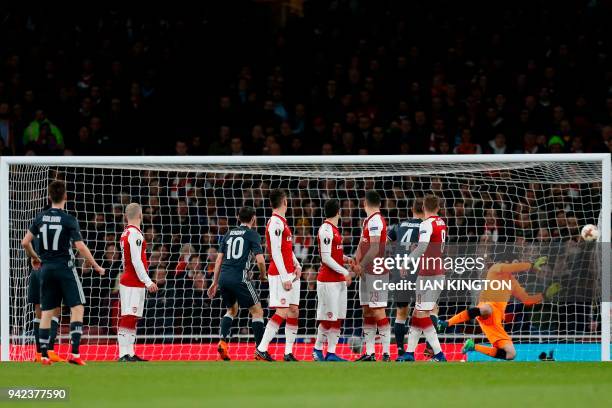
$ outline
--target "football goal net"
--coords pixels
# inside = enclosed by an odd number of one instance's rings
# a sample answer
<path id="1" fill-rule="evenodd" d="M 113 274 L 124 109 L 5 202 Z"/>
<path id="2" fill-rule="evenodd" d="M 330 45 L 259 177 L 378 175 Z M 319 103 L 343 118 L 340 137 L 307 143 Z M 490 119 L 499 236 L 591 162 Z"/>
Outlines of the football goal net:
<path id="1" fill-rule="evenodd" d="M 366 190 L 377 190 L 382 198 L 381 212 L 390 227 L 409 217 L 414 199 L 432 193 L 441 199 L 440 215 L 448 226 L 447 247 L 457 255 L 464 249 L 486 257 L 485 268 L 469 276 L 484 276 L 497 255 L 512 253 L 512 260 L 531 262 L 544 254 L 549 260 L 542 273 L 519 273 L 515 278 L 528 293 L 544 293 L 543 302 L 528 306 L 513 296 L 505 309 L 505 329 L 514 342 L 520 360 L 534 360 L 552 351 L 556 360 L 610 360 L 610 231 L 611 193 L 610 156 L 601 154 L 567 155 L 215 157 L 2 157 L 0 169 L 0 346 L 2 360 L 33 361 L 35 307 L 27 300 L 32 270 L 20 242 L 37 213 L 48 207 L 47 186 L 53 180 L 65 180 L 68 193 L 67 211 L 78 219 L 84 241 L 107 273 L 100 277 L 94 271 L 77 268 L 87 302 L 81 352 L 86 360 L 112 360 L 117 358 L 117 324 L 120 311 L 118 285 L 122 264 L 119 239 L 125 226 L 124 211 L 127 204 L 137 202 L 143 207 L 142 231 L 147 243 L 148 273 L 160 288 L 156 294 L 147 294 L 143 316 L 137 326 L 136 354 L 152 360 L 215 360 L 220 322 L 225 312 L 220 297 L 207 298 L 220 237 L 237 224 L 237 210 L 246 205 L 256 208 L 257 230 L 265 244 L 264 226 L 271 213 L 267 195 L 272 188 L 284 188 L 288 194 L 287 220 L 293 232 L 293 249 L 302 266 L 299 330 L 294 353 L 299 359 L 309 359 L 316 332 L 316 282 L 320 261 L 316 234 L 324 219 L 322 211 L 325 200 L 336 197 L 341 203 L 340 227 L 345 255 L 352 256 L 356 251 L 364 218 L 363 200 Z M 338 355 L 351 359 L 360 355 L 362 344 L 362 314 L 355 282 L 348 289 L 348 311 L 342 329 Z M 488 343 L 477 322 L 471 321 L 439 334 L 448 359 L 479 359 L 461 354 L 461 345 L 466 338 Z M 229 353 L 233 359 L 253 359 L 254 343 L 247 310 L 241 310 L 233 323 Z M 438 303 L 440 317 L 447 318 L 479 302 L 479 288 L 443 292 Z M 69 309 L 62 309 L 55 348 L 60 354 L 69 352 Z M 255 268 L 252 272 L 253 285 L 269 318 L 268 285 L 259 281 Z M 592 223 L 600 230 L 597 243 L 581 239 L 581 228 Z M 283 329 L 270 349 L 271 354 L 282 355 Z M 393 325 L 395 314 L 394 297 L 391 293 L 386 312 Z M 416 349 L 419 360 L 422 356 L 423 343 Z M 447 269 L 447 279 L 457 272 Z"/>

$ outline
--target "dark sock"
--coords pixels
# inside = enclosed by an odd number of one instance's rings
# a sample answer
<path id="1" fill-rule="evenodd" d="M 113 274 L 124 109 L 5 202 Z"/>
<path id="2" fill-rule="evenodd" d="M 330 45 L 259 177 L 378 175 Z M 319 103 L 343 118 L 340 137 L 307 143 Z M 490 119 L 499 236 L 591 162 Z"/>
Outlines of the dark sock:
<path id="1" fill-rule="evenodd" d="M 36 351 L 37 353 L 41 353 L 40 341 L 39 332 L 40 320 L 38 319 L 34 319 L 33 324 L 33 332 L 35 340 L 36 347 Z"/>
<path id="2" fill-rule="evenodd" d="M 230 336 L 230 333 L 233 321 L 233 318 L 227 315 L 225 315 L 222 320 L 221 323 L 221 330 L 220 328 L 221 339 L 224 341 L 228 341 Z"/>
<path id="3" fill-rule="evenodd" d="M 502 349 L 497 349 L 497 351 L 494 357 L 498 359 L 506 360 L 506 351 Z"/>
<path id="4" fill-rule="evenodd" d="M 468 316 L 472 319 L 476 318 L 476 317 L 480 316 L 480 309 L 477 307 L 472 307 L 467 310 L 468 314 Z"/>
<path id="5" fill-rule="evenodd" d="M 265 329 L 263 318 L 259 320 L 252 320 L 251 325 L 252 329 L 255 339 L 255 344 L 258 345 L 261 341 L 262 340 Z"/>
<path id="6" fill-rule="evenodd" d="M 43 329 L 44 328 L 39 328 L 39 334 L 40 348 L 42 356 L 47 358 L 48 356 L 49 339 L 50 335 L 50 330 L 49 328 Z"/>
<path id="7" fill-rule="evenodd" d="M 394 330 L 395 336 L 398 352 L 398 354 L 402 354 L 405 351 L 404 346 L 404 340 L 407 330 L 407 328 L 405 322 L 403 323 L 398 323 L 397 320 L 394 324 Z"/>
<path id="8" fill-rule="evenodd" d="M 82 333 L 83 326 L 83 322 L 70 322 L 70 331 L 72 351 L 72 354 L 79 354 L 79 350 Z"/>
<path id="9" fill-rule="evenodd" d="M 59 326 L 59 320 L 55 320 L 55 318 L 52 318 L 51 323 L 50 333 L 49 350 L 53 350 L 54 349 L 55 341 L 56 339 Z"/>

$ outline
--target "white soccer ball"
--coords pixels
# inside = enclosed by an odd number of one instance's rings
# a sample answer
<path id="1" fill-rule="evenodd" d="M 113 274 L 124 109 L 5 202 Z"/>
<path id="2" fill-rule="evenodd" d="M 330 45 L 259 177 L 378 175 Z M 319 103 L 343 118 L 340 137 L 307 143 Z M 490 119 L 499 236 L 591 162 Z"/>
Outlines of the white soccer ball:
<path id="1" fill-rule="evenodd" d="M 599 232 L 598 227 L 592 224 L 588 224 L 583 227 L 581 231 L 581 236 L 584 241 L 596 241 L 599 237 Z"/>

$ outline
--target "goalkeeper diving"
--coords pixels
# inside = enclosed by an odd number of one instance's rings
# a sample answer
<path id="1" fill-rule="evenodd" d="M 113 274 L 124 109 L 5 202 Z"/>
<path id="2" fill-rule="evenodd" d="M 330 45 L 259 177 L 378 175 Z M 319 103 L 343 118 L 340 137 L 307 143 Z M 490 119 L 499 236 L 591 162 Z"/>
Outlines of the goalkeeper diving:
<path id="1" fill-rule="evenodd" d="M 487 273 L 486 279 L 490 281 L 511 281 L 511 289 L 487 289 L 481 292 L 478 305 L 467 309 L 446 320 L 431 316 L 437 331 L 441 332 L 452 326 L 474 319 L 477 321 L 492 347 L 481 344 L 475 344 L 474 339 L 466 339 L 461 352 L 465 354 L 472 351 L 476 351 L 494 358 L 505 360 L 513 360 L 517 353 L 511 338 L 504 328 L 504 321 L 505 309 L 512 295 L 528 307 L 541 303 L 545 299 L 552 298 L 560 292 L 561 286 L 557 283 L 553 283 L 546 289 L 544 293 L 528 294 L 516 279 L 514 275 L 518 273 L 532 270 L 539 274 L 548 260 L 545 255 L 536 259 L 533 264 L 528 262 L 508 263 L 498 263 L 491 266 Z"/>

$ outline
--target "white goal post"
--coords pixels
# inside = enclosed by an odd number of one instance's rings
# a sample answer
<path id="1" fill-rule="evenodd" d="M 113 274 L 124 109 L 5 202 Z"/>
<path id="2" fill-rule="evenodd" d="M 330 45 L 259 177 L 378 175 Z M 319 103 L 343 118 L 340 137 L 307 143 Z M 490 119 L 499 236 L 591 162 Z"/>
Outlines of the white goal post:
<path id="1" fill-rule="evenodd" d="M 347 223 L 343 233 L 352 242 L 359 237 L 359 202 L 367 186 L 383 192 L 383 214 L 389 213 L 389 225 L 406 215 L 412 198 L 432 192 L 439 193 L 446 202 L 443 210 L 448 217 L 458 219 L 460 210 L 468 224 L 454 225 L 458 241 L 479 240 L 485 235 L 495 240 L 536 239 L 555 230 L 560 240 L 565 238 L 560 230 L 592 223 L 598 225 L 602 247 L 601 276 L 588 283 L 591 289 L 597 287 L 596 305 L 583 300 L 569 307 L 556 306 L 538 312 L 546 324 L 532 325 L 531 311 L 516 310 L 517 321 L 508 323 L 513 326 L 512 335 L 529 353 L 546 349 L 544 345 L 554 344 L 567 351 L 568 359 L 583 359 L 584 345 L 597 346 L 600 361 L 610 361 L 610 270 L 612 173 L 609 154 L 509 155 L 337 156 L 152 156 L 108 157 L 104 156 L 0 157 L 0 361 L 32 359 L 31 321 L 33 310 L 26 300 L 28 266 L 17 239 L 25 233 L 34 215 L 46 205 L 46 184 L 59 175 L 69 181 L 69 200 L 74 200 L 70 186 L 77 186 L 79 193 L 74 211 L 89 246 L 88 238 L 102 246 L 95 256 L 106 256 L 113 244 L 107 229 L 95 230 L 85 224 L 103 228 L 109 221 L 120 223 L 125 203 L 131 200 L 149 200 L 150 191 L 157 191 L 155 202 L 143 202 L 159 212 L 147 214 L 143 232 L 155 238 L 149 249 L 149 256 L 173 258 L 160 268 L 168 282 L 173 279 L 176 264 L 195 255 L 201 257 L 202 285 L 206 285 L 207 250 L 214 249 L 219 232 L 231 225 L 236 209 L 248 202 L 258 209 L 259 228 L 270 214 L 264 192 L 271 188 L 291 186 L 289 206 L 299 202 L 300 207 L 289 221 L 297 237 L 301 228 L 311 239 L 319 226 L 321 202 L 327 198 L 339 198 L 352 223 Z M 137 338 L 151 347 L 160 359 L 183 359 L 190 354 L 211 352 L 201 346 L 217 340 L 217 322 L 223 311 L 219 302 L 194 301 L 194 289 L 174 288 L 171 296 L 154 302 L 155 316 L 144 318 L 143 331 Z M 114 343 L 112 305 L 104 302 L 113 290 L 86 276 L 92 286 L 90 296 L 97 297 L 95 323 L 98 329 L 83 333 L 84 343 L 89 341 L 96 359 L 113 359 L 105 347 Z M 301 244 L 315 280 L 317 268 L 316 245 L 306 237 Z M 191 309 L 197 309 L 198 316 L 170 316 L 162 309 L 183 308 L 187 299 Z M 312 337 L 315 324 L 304 314 L 300 336 L 305 345 Z M 350 324 L 352 332 L 344 336 L 347 347 L 359 334 L 360 322 L 356 316 Z M 461 331 L 442 336 L 444 342 L 455 344 L 464 338 Z M 304 288 L 306 308 L 312 308 L 314 296 Z M 239 332 L 234 338 L 250 341 L 248 330 Z M 466 302 L 457 300 L 456 308 L 467 306 Z M 64 344 L 67 337 L 60 332 L 59 341 Z M 564 227 L 559 227 L 557 217 L 563 217 Z M 250 327 L 241 320 L 241 329 Z M 389 315 L 395 316 L 390 302 Z M 210 360 L 217 355 L 202 356 Z M 167 238 L 155 240 L 165 233 Z"/>

